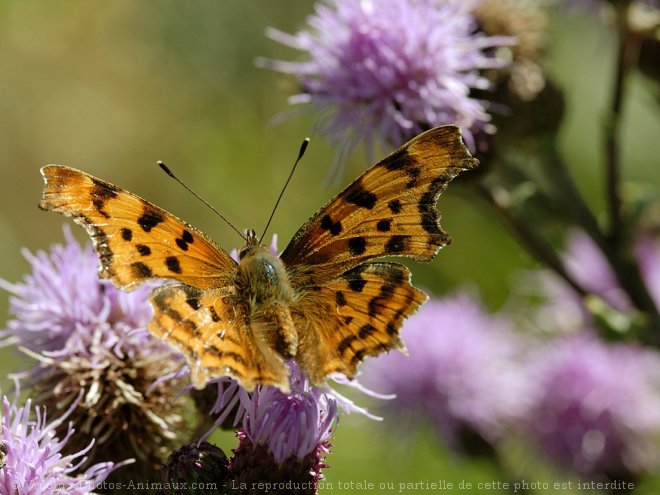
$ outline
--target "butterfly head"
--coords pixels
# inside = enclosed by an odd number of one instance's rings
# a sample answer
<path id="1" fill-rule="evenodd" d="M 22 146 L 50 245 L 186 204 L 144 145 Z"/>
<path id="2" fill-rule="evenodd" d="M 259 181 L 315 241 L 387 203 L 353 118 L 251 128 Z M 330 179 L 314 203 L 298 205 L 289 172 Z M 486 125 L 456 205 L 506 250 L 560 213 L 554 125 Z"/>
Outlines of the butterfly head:
<path id="1" fill-rule="evenodd" d="M 239 250 L 238 254 L 239 260 L 242 260 L 249 252 L 254 250 L 260 247 L 259 240 L 254 229 L 248 229 L 246 232 L 246 243 L 244 247 Z"/>

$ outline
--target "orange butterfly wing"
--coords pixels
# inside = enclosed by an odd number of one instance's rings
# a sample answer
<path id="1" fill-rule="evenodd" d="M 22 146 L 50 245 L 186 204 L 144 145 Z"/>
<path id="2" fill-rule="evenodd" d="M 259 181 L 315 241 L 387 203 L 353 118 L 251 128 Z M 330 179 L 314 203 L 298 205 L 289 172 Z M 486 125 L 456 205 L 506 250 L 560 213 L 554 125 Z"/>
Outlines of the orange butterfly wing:
<path id="1" fill-rule="evenodd" d="M 111 279 L 120 288 L 129 290 L 146 280 L 154 278 L 169 278 L 202 289 L 222 287 L 231 282 L 237 270 L 237 263 L 225 252 L 202 233 L 175 216 L 145 200 L 112 184 L 75 169 L 57 165 L 49 165 L 40 169 L 46 183 L 39 208 L 56 211 L 72 218 L 86 229 L 100 258 L 100 277 Z"/>
<path id="2" fill-rule="evenodd" d="M 439 195 L 457 174 L 477 166 L 477 160 L 472 158 L 462 141 L 459 127 L 444 126 L 427 131 L 408 142 L 363 174 L 313 216 L 296 234 L 281 256 L 289 273 L 292 286 L 304 294 L 295 310 L 296 327 L 301 329 L 300 346 L 296 359 L 316 384 L 329 373 L 337 371 L 353 377 L 362 358 L 400 347 L 399 330 L 405 318 L 415 312 L 428 296 L 411 285 L 409 271 L 403 266 L 393 263 L 363 263 L 371 259 L 389 256 L 409 257 L 419 261 L 430 261 L 442 246 L 450 243 L 450 237 L 439 225 L 440 215 L 436 206 Z"/>
<path id="3" fill-rule="evenodd" d="M 112 184 L 75 169 L 56 165 L 41 168 L 46 183 L 40 207 L 70 216 L 88 230 L 100 259 L 100 275 L 111 280 L 121 288 L 129 290 L 148 279 L 167 278 L 179 281 L 182 285 L 168 285 L 153 290 L 150 299 L 155 313 L 148 330 L 183 352 L 190 366 L 192 383 L 202 389 L 209 379 L 226 375 L 234 377 L 247 389 L 252 389 L 257 383 L 273 384 L 283 389 L 288 389 L 288 373 L 283 361 L 260 335 L 255 334 L 248 316 L 248 302 L 237 296 L 235 286 L 238 264 L 224 251 L 203 234 L 182 220 L 147 201 Z"/>
<path id="4" fill-rule="evenodd" d="M 225 375 L 230 376 L 239 381 L 243 387 L 250 391 L 258 384 L 275 385 L 287 392 L 289 388 L 288 370 L 283 360 L 253 329 L 244 302 L 238 298 L 234 286 L 202 291 L 186 285 L 168 285 L 154 289 L 150 298 L 156 314 L 148 327 L 151 332 L 180 350 L 186 357 L 190 366 L 192 383 L 196 388 L 203 389 L 209 379 Z"/>
<path id="5" fill-rule="evenodd" d="M 297 328 L 314 327 L 301 335 L 296 360 L 314 383 L 321 384 L 328 374 L 338 372 L 352 378 L 356 375 L 358 365 L 364 358 L 394 349 L 405 349 L 399 335 L 399 330 L 404 320 L 416 311 L 427 298 L 425 293 L 413 287 L 410 282 L 410 271 L 405 267 L 395 263 L 366 263 L 355 268 L 321 288 L 319 292 L 302 300 L 294 317 Z"/>
<path id="6" fill-rule="evenodd" d="M 462 141 L 458 126 L 443 126 L 425 132 L 414 138 L 364 173 L 322 208 L 300 228 L 281 256 L 300 286 L 312 286 L 340 275 L 369 259 L 388 256 L 410 257 L 418 261 L 431 261 L 441 247 L 449 243 L 451 239 L 438 224 L 440 217 L 436 204 L 441 193 L 457 174 L 477 166 L 478 161 L 472 157 Z"/>

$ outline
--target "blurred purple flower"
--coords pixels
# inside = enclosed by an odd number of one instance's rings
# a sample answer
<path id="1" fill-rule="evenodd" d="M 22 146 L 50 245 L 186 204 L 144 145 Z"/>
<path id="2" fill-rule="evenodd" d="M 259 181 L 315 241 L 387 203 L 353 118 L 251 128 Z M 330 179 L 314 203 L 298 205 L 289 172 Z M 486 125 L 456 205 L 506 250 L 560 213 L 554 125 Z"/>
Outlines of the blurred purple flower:
<path id="1" fill-rule="evenodd" d="M 24 352 L 37 360 L 37 365 L 17 376 L 24 378 L 36 403 L 56 415 L 67 409 L 76 432 L 70 436 L 62 422 L 57 425 L 59 436 L 67 435 L 69 448 L 81 449 L 87 446 L 90 435 L 97 439 L 95 445 L 87 450 L 90 458 L 96 460 L 136 457 L 155 465 L 164 461 L 178 435 L 185 433 L 183 415 L 184 404 L 173 402 L 181 384 L 178 380 L 151 386 L 161 375 L 173 372 L 184 363 L 179 354 L 149 334 L 146 327 L 153 314 L 147 296 L 153 285 L 147 284 L 130 293 L 122 292 L 106 280 L 99 280 L 97 273 L 98 258 L 89 242 L 83 248 L 65 228 L 65 245 L 54 245 L 50 252 L 24 253 L 33 269 L 22 281 L 14 284 L 0 280 L 0 286 L 13 294 L 10 303 L 11 318 L 4 333 L 5 345 L 12 343 L 21 346 Z"/>
<path id="2" fill-rule="evenodd" d="M 489 81 L 480 73 L 484 69 L 501 68 L 507 63 L 497 55 L 496 47 L 514 44 L 514 38 L 499 36 L 488 36 L 478 31 L 472 10 L 479 3 L 474 1 L 400 0 L 336 0 L 316 4 L 315 14 L 308 18 L 308 27 L 293 36 L 272 28 L 267 34 L 277 42 L 306 53 L 306 60 L 299 62 L 258 59 L 259 65 L 281 72 L 295 75 L 301 92 L 289 99 L 292 104 L 309 103 L 323 116 L 322 130 L 339 145 L 350 142 L 349 131 L 358 139 L 365 139 L 369 151 L 378 138 L 396 147 L 421 131 L 442 124 L 455 123 L 462 126 L 467 143 L 474 148 L 474 132 L 493 132 L 487 102 L 471 97 L 471 91 L 489 89 Z"/>
<path id="3" fill-rule="evenodd" d="M 9 311 L 13 318 L 8 321 L 6 330 L 0 333 L 0 338 L 7 337 L 6 343 L 16 344 L 38 353 L 46 351 L 62 356 L 74 353 L 88 353 L 92 342 L 102 341 L 104 346 L 120 356 L 125 352 L 131 353 L 142 347 L 149 338 L 145 328 L 153 313 L 147 299 L 152 286 L 144 285 L 130 293 L 122 292 L 107 280 L 100 280 L 97 273 L 98 259 L 90 243 L 81 247 L 67 227 L 64 231 L 65 245 L 54 245 L 49 252 L 38 251 L 35 255 L 24 249 L 23 254 L 32 267 L 32 272 L 24 277 L 23 282 L 13 283 L 0 279 L 0 287 L 12 294 Z M 135 332 L 138 327 L 144 331 Z"/>
<path id="4" fill-rule="evenodd" d="M 580 230 L 573 230 L 568 233 L 563 259 L 567 270 L 577 282 L 589 292 L 600 297 L 614 308 L 624 312 L 632 308 L 626 294 L 620 286 L 615 275 L 606 258 L 587 234 Z M 533 295 L 542 297 L 544 301 L 539 310 L 536 319 L 539 326 L 554 333 L 558 331 L 568 332 L 583 329 L 585 325 L 590 326 L 591 318 L 580 297 L 553 273 L 546 271 L 535 271 L 525 277 L 522 286 L 535 291 Z M 636 240 L 634 246 L 634 254 L 640 268 L 641 276 L 656 304 L 660 307 L 660 244 L 655 236 L 641 235 Z"/>
<path id="5" fill-rule="evenodd" d="M 654 470 L 660 467 L 660 448 L 656 441 L 660 432 L 660 356 L 657 352 L 626 345 L 607 345 L 592 337 L 581 335 L 552 341 L 538 351 L 534 366 L 528 369 L 529 378 L 534 382 L 531 405 L 526 414 L 529 430 L 543 452 L 559 464 L 570 467 L 584 475 L 595 476 L 602 475 L 619 478 L 628 474 Z"/>
<path id="6" fill-rule="evenodd" d="M 364 372 L 365 381 L 397 396 L 386 405 L 400 414 L 413 413 L 413 417 L 422 418 L 430 422 L 449 445 L 459 450 L 470 446 L 462 443 L 464 433 L 475 433 L 489 444 L 495 443 L 502 435 L 506 426 L 523 408 L 526 395 L 526 383 L 518 365 L 524 352 L 521 338 L 516 336 L 505 321 L 485 313 L 477 302 L 466 295 L 428 301 L 405 325 L 403 335 L 409 354 L 391 353 L 367 363 Z"/>
<path id="7" fill-rule="evenodd" d="M 18 407 L 3 396 L 2 425 L 2 442 L 6 454 L 4 467 L 0 468 L 0 493 L 10 495 L 26 494 L 53 495 L 58 494 L 77 495 L 88 494 L 106 479 L 110 473 L 119 467 L 132 461 L 118 463 L 108 462 L 96 464 L 81 472 L 76 472 L 85 461 L 85 455 L 92 447 L 94 440 L 85 448 L 78 452 L 66 455 L 61 454 L 74 432 L 70 423 L 63 438 L 58 438 L 56 432 L 72 412 L 72 408 L 53 422 L 47 423 L 45 410 L 35 409 L 36 419 L 30 419 L 31 411 L 31 399 L 22 407 Z"/>

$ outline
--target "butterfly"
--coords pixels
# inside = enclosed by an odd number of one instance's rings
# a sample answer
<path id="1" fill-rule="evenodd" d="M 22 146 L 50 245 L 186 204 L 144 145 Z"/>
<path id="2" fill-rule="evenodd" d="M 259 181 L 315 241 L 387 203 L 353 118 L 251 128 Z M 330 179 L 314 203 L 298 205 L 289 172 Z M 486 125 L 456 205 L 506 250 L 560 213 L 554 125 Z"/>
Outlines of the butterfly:
<path id="1" fill-rule="evenodd" d="M 452 239 L 439 225 L 438 197 L 456 175 L 479 164 L 464 146 L 458 126 L 442 126 L 422 133 L 367 170 L 304 223 L 279 257 L 260 244 L 253 230 L 248 230 L 244 247 L 239 251 L 238 262 L 203 233 L 170 213 L 125 190 L 76 169 L 52 164 L 41 169 L 45 184 L 39 208 L 63 213 L 86 229 L 100 258 L 99 275 L 127 291 L 150 279 L 169 279 L 178 283 L 157 286 L 149 296 L 154 313 L 148 330 L 181 351 L 187 358 L 194 387 L 202 388 L 212 379 L 223 376 L 235 378 L 247 391 L 263 384 L 289 391 L 287 360 L 294 359 L 313 384 L 321 385 L 329 374 L 340 373 L 353 378 L 362 359 L 404 346 L 399 334 L 402 323 L 428 299 L 426 293 L 412 286 L 409 268 L 397 263 L 382 261 L 366 263 L 374 258 L 405 257 L 428 262 Z"/>

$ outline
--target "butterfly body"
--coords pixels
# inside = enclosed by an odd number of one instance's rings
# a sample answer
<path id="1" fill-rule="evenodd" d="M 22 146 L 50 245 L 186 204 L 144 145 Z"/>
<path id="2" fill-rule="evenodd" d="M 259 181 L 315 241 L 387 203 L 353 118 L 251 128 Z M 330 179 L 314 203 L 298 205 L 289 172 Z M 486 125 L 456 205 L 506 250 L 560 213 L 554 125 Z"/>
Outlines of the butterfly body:
<path id="1" fill-rule="evenodd" d="M 295 305 L 296 294 L 290 283 L 287 271 L 282 261 L 267 248 L 259 245 L 253 231 L 248 231 L 248 241 L 245 247 L 239 251 L 239 265 L 236 279 L 237 295 L 237 302 L 241 302 L 246 305 L 246 312 L 253 327 L 263 341 L 268 342 L 270 347 L 276 351 L 282 358 L 287 359 L 293 358 L 296 354 L 298 343 L 297 332 L 291 314 L 291 308 Z"/>
<path id="2" fill-rule="evenodd" d="M 427 298 L 425 293 L 411 285 L 409 268 L 393 262 L 368 262 L 381 257 L 408 257 L 418 261 L 430 261 L 451 239 L 439 225 L 438 196 L 455 176 L 478 165 L 463 144 L 458 126 L 443 126 L 421 134 L 370 168 L 305 222 L 279 257 L 260 245 L 254 231 L 250 231 L 237 261 L 193 226 L 153 204 L 110 183 L 69 167 L 49 165 L 42 168 L 45 185 L 40 207 L 70 216 L 88 231 L 100 259 L 99 276 L 109 279 L 126 291 L 149 279 L 169 279 L 178 283 L 156 287 L 149 298 L 155 313 L 148 330 L 178 349 L 187 357 L 194 387 L 202 388 L 213 378 L 230 375 L 249 391 L 259 384 L 275 385 L 285 391 L 289 389 L 287 360 L 294 358 L 313 384 L 320 384 L 333 372 L 353 378 L 362 359 L 404 346 L 399 335 L 402 324 Z"/>

